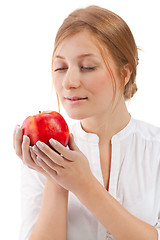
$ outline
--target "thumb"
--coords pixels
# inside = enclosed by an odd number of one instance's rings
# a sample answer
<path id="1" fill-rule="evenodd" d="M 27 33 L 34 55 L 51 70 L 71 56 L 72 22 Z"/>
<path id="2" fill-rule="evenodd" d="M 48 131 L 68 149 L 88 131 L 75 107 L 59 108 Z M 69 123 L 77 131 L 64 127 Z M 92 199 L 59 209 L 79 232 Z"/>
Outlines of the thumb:
<path id="1" fill-rule="evenodd" d="M 70 150 L 79 150 L 79 149 L 76 144 L 74 140 L 74 137 L 72 133 L 71 132 L 68 145 Z"/>

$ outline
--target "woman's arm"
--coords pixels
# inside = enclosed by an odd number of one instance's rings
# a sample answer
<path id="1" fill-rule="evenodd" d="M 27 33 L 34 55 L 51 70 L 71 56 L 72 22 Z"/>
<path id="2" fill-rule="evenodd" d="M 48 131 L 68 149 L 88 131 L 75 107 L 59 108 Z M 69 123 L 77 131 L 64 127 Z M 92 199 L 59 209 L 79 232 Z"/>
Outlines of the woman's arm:
<path id="1" fill-rule="evenodd" d="M 33 231 L 30 236 L 29 240 L 66 240 L 66 229 L 67 215 L 68 195 L 68 191 L 61 186 L 56 183 L 41 167 L 38 162 L 36 155 L 31 147 L 30 149 L 30 140 L 27 136 L 23 136 L 22 128 L 18 127 L 14 130 L 13 139 L 13 145 L 16 153 L 21 159 L 25 165 L 30 168 L 43 174 L 47 178 L 46 183 L 44 191 L 42 203 L 38 219 L 36 223 Z"/>
<path id="2" fill-rule="evenodd" d="M 76 194 L 79 199 L 101 223 L 114 237 L 117 240 L 158 240 L 158 233 L 156 229 L 152 226 L 142 221 L 131 214 L 122 206 L 121 206 L 119 202 L 113 198 L 103 186 L 99 183 L 97 179 L 93 178 L 93 181 L 90 181 L 88 185 L 84 186 L 83 192 Z"/>
<path id="3" fill-rule="evenodd" d="M 128 212 L 117 200 L 113 198 L 94 176 L 91 171 L 87 158 L 83 154 L 78 148 L 75 143 L 72 134 L 69 141 L 69 149 L 67 149 L 55 140 L 49 141 L 54 149 L 58 151 L 61 155 L 58 154 L 46 145 L 40 142 L 36 143 L 39 150 L 37 153 L 38 157 L 41 158 L 40 165 L 56 182 L 66 189 L 73 192 L 79 199 L 109 232 L 114 236 L 116 240 L 158 240 L 158 233 L 156 229 L 152 226 L 142 221 Z"/>
<path id="4" fill-rule="evenodd" d="M 68 195 L 68 191 L 64 189 L 59 187 L 55 182 L 48 180 L 46 182 L 43 198 L 41 207 L 39 217 L 36 224 L 34 229 L 29 239 L 30 240 L 66 240 L 66 233 L 67 217 Z"/>

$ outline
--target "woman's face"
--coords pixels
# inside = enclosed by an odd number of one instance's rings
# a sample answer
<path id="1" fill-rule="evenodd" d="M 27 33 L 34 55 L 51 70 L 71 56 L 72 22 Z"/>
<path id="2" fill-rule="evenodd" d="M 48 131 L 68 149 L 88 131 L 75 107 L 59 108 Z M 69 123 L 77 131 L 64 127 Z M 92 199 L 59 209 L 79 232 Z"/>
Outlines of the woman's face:
<path id="1" fill-rule="evenodd" d="M 85 31 L 76 34 L 66 39 L 60 44 L 56 50 L 54 57 L 53 66 L 53 82 L 57 93 L 64 108 L 69 116 L 74 119 L 82 119 L 98 115 L 101 116 L 107 111 L 111 110 L 113 94 L 112 78 L 104 63 L 104 62 L 99 50 L 94 43 L 93 38 L 89 32 L 85 30 Z M 116 67 L 109 54 L 107 60 L 113 73 L 117 84 L 119 79 L 116 73 Z"/>

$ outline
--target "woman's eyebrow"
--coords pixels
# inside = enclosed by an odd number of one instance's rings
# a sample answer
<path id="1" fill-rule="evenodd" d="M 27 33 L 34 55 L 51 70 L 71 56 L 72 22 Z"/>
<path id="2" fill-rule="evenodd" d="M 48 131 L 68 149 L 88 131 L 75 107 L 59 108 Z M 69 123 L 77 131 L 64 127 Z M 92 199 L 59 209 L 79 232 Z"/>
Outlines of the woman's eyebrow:
<path id="1" fill-rule="evenodd" d="M 96 55 L 92 53 L 84 53 L 86 54 L 82 54 L 76 57 L 79 58 L 90 57 L 91 56 L 96 57 Z M 56 55 L 55 58 L 64 59 L 66 58 L 60 55 Z"/>
<path id="2" fill-rule="evenodd" d="M 57 55 L 56 54 L 55 58 L 64 59 L 65 59 L 63 56 Z"/>

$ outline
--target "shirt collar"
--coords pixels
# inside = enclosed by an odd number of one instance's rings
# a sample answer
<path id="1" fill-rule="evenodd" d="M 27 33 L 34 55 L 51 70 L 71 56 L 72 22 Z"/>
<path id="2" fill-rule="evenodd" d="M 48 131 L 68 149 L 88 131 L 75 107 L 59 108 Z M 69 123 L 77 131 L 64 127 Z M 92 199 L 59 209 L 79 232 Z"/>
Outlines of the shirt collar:
<path id="1" fill-rule="evenodd" d="M 124 139 L 125 138 L 131 134 L 129 133 L 132 133 L 135 128 L 136 124 L 135 119 L 131 116 L 130 120 L 126 126 L 120 131 L 113 136 L 112 135 L 111 142 L 111 143 L 120 141 Z"/>
<path id="2" fill-rule="evenodd" d="M 132 132 L 135 127 L 135 121 L 133 117 L 131 116 L 130 120 L 126 126 L 120 131 L 113 136 L 112 135 L 111 142 L 111 143 L 120 141 L 126 137 Z M 89 142 L 94 144 L 98 144 L 99 142 L 99 138 L 96 134 L 90 133 L 85 132 L 82 128 L 81 125 L 80 121 L 78 121 L 77 128 L 78 136 L 83 139 L 84 142 Z"/>
<path id="3" fill-rule="evenodd" d="M 96 134 L 92 133 L 88 133 L 86 132 L 82 129 L 80 121 L 78 121 L 77 128 L 78 131 L 77 131 L 79 135 L 83 140 L 84 141 L 89 142 L 95 144 L 99 143 L 99 138 Z"/>

